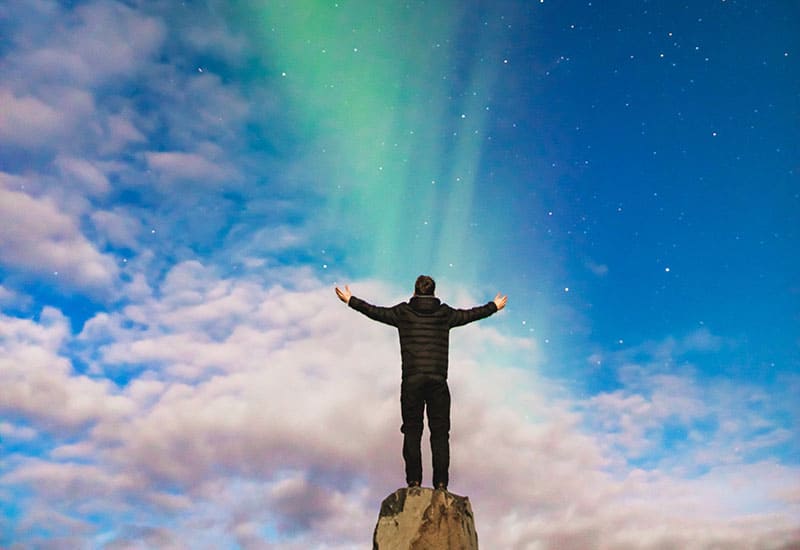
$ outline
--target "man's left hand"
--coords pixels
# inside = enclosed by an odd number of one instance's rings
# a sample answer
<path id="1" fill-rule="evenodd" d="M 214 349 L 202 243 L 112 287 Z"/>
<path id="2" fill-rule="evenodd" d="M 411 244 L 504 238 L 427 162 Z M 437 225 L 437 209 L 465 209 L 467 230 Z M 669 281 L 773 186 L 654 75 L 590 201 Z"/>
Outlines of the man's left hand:
<path id="1" fill-rule="evenodd" d="M 335 291 L 340 300 L 341 300 L 346 304 L 348 304 L 351 297 L 351 292 L 348 285 L 345 285 L 345 289 L 343 291 L 336 286 Z"/>

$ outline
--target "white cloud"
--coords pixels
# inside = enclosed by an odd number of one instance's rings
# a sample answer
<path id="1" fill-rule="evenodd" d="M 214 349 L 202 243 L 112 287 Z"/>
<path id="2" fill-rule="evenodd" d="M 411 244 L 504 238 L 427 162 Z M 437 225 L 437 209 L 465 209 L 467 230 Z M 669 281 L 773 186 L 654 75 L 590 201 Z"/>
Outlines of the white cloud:
<path id="1" fill-rule="evenodd" d="M 157 172 L 168 180 L 189 180 L 201 184 L 216 183 L 233 177 L 236 172 L 232 168 L 221 165 L 198 154 L 173 151 L 169 152 L 145 152 L 145 159 L 149 167 Z"/>
<path id="2" fill-rule="evenodd" d="M 653 364 L 647 367 L 657 367 L 659 372 L 673 368 L 676 360 L 690 353 L 716 351 L 729 344 L 719 337 L 712 334 L 707 328 L 703 327 L 679 338 L 669 336 L 659 341 L 647 341 L 637 345 L 628 347 L 615 353 L 615 361 L 619 363 L 626 362 L 635 364 L 642 357 L 653 359 Z M 631 373 L 634 378 L 638 377 L 640 368 L 635 366 Z"/>
<path id="3" fill-rule="evenodd" d="M 1 285 L 0 286 L 0 304 L 10 302 L 15 298 L 16 294 L 8 289 Z"/>
<path id="4" fill-rule="evenodd" d="M 32 301 L 31 297 L 26 295 L 21 294 L 0 284 L 0 311 L 6 307 L 27 307 Z"/>
<path id="5" fill-rule="evenodd" d="M 124 74 L 129 75 L 139 67 L 148 62 L 159 50 L 167 32 L 163 22 L 154 17 L 144 15 L 118 2 L 106 1 L 98 1 L 84 6 L 79 6 L 76 11 L 80 20 L 77 32 L 65 33 L 64 38 L 67 44 L 67 49 L 77 52 L 90 68 L 94 78 L 102 77 L 107 79 Z"/>
<path id="6" fill-rule="evenodd" d="M 225 26 L 223 19 L 208 20 L 189 28 L 185 30 L 185 39 L 194 49 L 206 56 L 224 59 L 228 64 L 239 65 L 245 62 L 251 53 L 247 38 L 241 34 L 236 33 Z"/>
<path id="7" fill-rule="evenodd" d="M 606 264 L 599 263 L 589 259 L 585 263 L 586 267 L 593 273 L 597 276 L 604 276 L 608 274 L 609 269 Z"/>
<path id="8" fill-rule="evenodd" d="M 41 324 L 5 318 L 1 324 L 14 351 L 1 387 L 16 396 L 48 365 L 52 385 L 60 387 L 60 395 L 45 389 L 25 395 L 51 395 L 50 400 L 5 401 L 7 407 L 38 425 L 72 425 L 79 420 L 90 427 L 83 440 L 71 440 L 53 451 L 52 458 L 17 462 L 3 475 L 0 488 L 48 486 L 36 491 L 37 509 L 69 517 L 79 510 L 107 509 L 117 545 L 135 537 L 134 524 L 155 530 L 166 540 L 215 540 L 224 546 L 233 540 L 256 547 L 304 548 L 368 546 L 380 500 L 403 483 L 399 425 L 399 356 L 395 330 L 372 322 L 340 304 L 330 287 L 296 274 L 305 291 L 221 276 L 196 261 L 174 267 L 159 287 L 119 311 L 100 314 L 86 324 L 79 343 L 99 350 L 97 374 L 138 367 L 136 377 L 122 390 L 75 374 L 58 354 L 70 336 L 62 316 L 50 310 Z M 776 547 L 793 539 L 792 518 L 798 508 L 797 469 L 767 460 L 751 464 L 715 462 L 703 475 L 684 475 L 675 467 L 640 470 L 629 467 L 603 439 L 618 430 L 620 416 L 631 415 L 628 448 L 646 436 L 636 430 L 636 423 L 658 427 L 665 417 L 681 413 L 689 419 L 724 401 L 718 394 L 701 408 L 685 379 L 652 378 L 653 392 L 608 394 L 582 404 L 525 369 L 499 367 L 492 358 L 499 355 L 520 362 L 537 351 L 529 343 L 496 333 L 489 320 L 455 331 L 450 376 L 453 397 L 452 490 L 470 495 L 482 544 L 497 548 L 654 548 L 757 547 L 774 540 Z M 351 287 L 365 298 L 404 296 L 403 290 L 357 281 Z M 584 429 L 589 409 L 607 422 L 592 433 Z M 80 509 L 68 495 L 83 486 Z"/>
<path id="9" fill-rule="evenodd" d="M 95 86 L 123 76 L 134 76 L 142 68 L 152 61 L 152 57 L 160 48 L 166 34 L 164 23 L 155 18 L 144 15 L 120 3 L 112 1 L 96 1 L 78 6 L 72 13 L 60 13 L 56 10 L 48 10 L 46 14 L 17 17 L 20 24 L 16 31 L 18 48 L 13 51 L 8 60 L 9 65 L 26 74 L 29 82 L 38 86 L 57 84 L 82 87 Z"/>
<path id="10" fill-rule="evenodd" d="M 68 119 L 62 112 L 50 105 L 32 96 L 18 96 L 7 89 L 0 89 L 0 141 L 27 147 L 34 147 L 51 141 L 55 139 L 62 138 L 66 135 L 69 125 Z"/>
<path id="11" fill-rule="evenodd" d="M 265 227 L 255 232 L 247 241 L 244 245 L 239 246 L 244 249 L 240 253 L 244 254 L 248 253 L 253 254 L 269 254 L 281 251 L 297 248 L 308 245 L 308 235 L 300 228 L 283 225 L 277 226 Z"/>
<path id="12" fill-rule="evenodd" d="M 786 399 L 769 395 L 761 386 L 731 382 L 722 376 L 703 375 L 686 359 L 700 352 L 713 353 L 729 343 L 703 329 L 680 338 L 668 337 L 659 342 L 650 342 L 613 354 L 607 358 L 606 367 L 616 364 L 621 387 L 612 391 L 599 393 L 582 402 L 588 422 L 608 456 L 616 451 L 619 461 L 614 467 L 625 470 L 632 463 L 644 463 L 677 476 L 695 476 L 715 468 L 747 464 L 764 457 L 779 454 L 779 449 L 796 438 L 791 422 L 792 408 Z"/>
<path id="13" fill-rule="evenodd" d="M 81 231 L 76 220 L 60 211 L 58 205 L 47 197 L 36 198 L 28 194 L 0 187 L 0 217 L 5 221 L 0 226 L 0 262 L 11 268 L 46 276 L 56 285 L 63 284 L 92 291 L 105 290 L 111 286 L 117 275 L 117 267 L 111 258 L 99 252 Z M 5 175 L 0 172 L 0 185 Z"/>
<path id="14" fill-rule="evenodd" d="M 93 224 L 101 236 L 110 243 L 116 246 L 123 246 L 135 250 L 139 249 L 140 245 L 139 238 L 143 231 L 140 221 L 121 208 L 116 208 L 112 210 L 95 210 L 90 216 Z"/>
<path id="15" fill-rule="evenodd" d="M 106 123 L 106 134 L 104 142 L 100 146 L 102 152 L 106 154 L 122 151 L 128 146 L 132 144 L 144 143 L 147 141 L 145 136 L 136 126 L 132 119 L 132 114 L 127 113 L 125 114 L 116 114 L 108 116 Z"/>
<path id="16" fill-rule="evenodd" d="M 0 315 L 0 341 L 3 351 L 0 361 L 0 411 L 20 415 L 35 426 L 56 434 L 77 429 L 105 415 L 115 417 L 130 407 L 128 400 L 113 394 L 110 382 L 94 380 L 74 373 L 69 360 L 58 353 L 70 333 L 68 321 L 58 310 L 46 308 L 42 311 L 40 322 Z"/>
<path id="17" fill-rule="evenodd" d="M 23 149 L 36 162 L 43 158 L 47 158 L 55 151 L 76 152 L 98 138 L 100 131 L 95 122 L 97 114 L 94 96 L 86 90 L 68 86 L 58 86 L 38 88 L 32 87 L 30 91 L 13 92 L 0 81 L 0 143 L 15 149 Z"/>
<path id="18" fill-rule="evenodd" d="M 7 422 L 0 422 L 0 442 L 4 438 L 15 440 L 32 440 L 37 436 L 37 432 L 32 428 L 25 426 L 20 426 Z"/>
<path id="19" fill-rule="evenodd" d="M 69 186 L 73 184 L 90 195 L 104 195 L 110 190 L 110 186 L 107 176 L 94 164 L 84 159 L 60 155 L 54 161 L 62 175 L 64 183 Z"/>

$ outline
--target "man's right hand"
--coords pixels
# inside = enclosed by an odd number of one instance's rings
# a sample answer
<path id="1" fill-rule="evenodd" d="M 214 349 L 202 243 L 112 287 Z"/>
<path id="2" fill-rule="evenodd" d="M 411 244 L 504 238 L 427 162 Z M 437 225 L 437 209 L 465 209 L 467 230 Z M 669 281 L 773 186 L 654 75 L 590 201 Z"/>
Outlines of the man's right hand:
<path id="1" fill-rule="evenodd" d="M 498 311 L 504 308 L 507 302 L 507 295 L 503 296 L 502 297 L 500 293 L 498 293 L 494 299 L 495 300 L 493 300 L 496 306 Z"/>
<path id="2" fill-rule="evenodd" d="M 340 300 L 342 300 L 346 304 L 348 304 L 351 297 L 352 296 L 348 285 L 345 285 L 344 291 L 336 287 L 335 291 Z"/>

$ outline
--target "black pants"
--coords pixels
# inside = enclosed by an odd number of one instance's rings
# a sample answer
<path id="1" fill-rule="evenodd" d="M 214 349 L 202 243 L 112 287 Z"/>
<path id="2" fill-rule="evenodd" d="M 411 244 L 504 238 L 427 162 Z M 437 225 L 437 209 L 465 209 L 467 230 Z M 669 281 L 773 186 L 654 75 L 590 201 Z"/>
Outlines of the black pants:
<path id="1" fill-rule="evenodd" d="M 449 452 L 450 408 L 451 398 L 445 377 L 426 375 L 414 375 L 403 379 L 401 386 L 401 410 L 403 423 L 401 429 L 404 435 L 403 450 L 407 482 L 422 482 L 421 440 L 423 429 L 423 411 L 427 408 L 427 412 L 433 467 L 433 486 L 436 487 L 440 484 L 448 485 Z"/>

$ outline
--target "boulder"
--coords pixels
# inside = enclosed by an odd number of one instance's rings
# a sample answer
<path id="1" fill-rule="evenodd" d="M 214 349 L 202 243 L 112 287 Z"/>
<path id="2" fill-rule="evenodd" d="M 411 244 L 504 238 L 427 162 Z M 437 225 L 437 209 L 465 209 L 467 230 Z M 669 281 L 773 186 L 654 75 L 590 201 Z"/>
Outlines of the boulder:
<path id="1" fill-rule="evenodd" d="M 382 503 L 373 538 L 373 550 L 478 550 L 477 535 L 474 524 L 474 517 L 468 497 L 459 496 L 444 490 L 435 490 L 428 488 L 415 487 L 399 489 L 385 499 Z"/>

